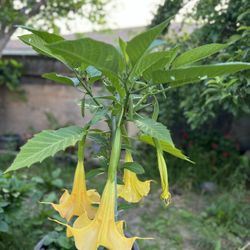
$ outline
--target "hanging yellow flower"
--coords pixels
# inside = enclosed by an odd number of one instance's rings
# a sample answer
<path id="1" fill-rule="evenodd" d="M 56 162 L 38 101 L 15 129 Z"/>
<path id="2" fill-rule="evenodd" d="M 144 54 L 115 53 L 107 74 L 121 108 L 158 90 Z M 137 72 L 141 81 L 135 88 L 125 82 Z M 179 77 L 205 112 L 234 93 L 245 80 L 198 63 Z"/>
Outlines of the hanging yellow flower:
<path id="1" fill-rule="evenodd" d="M 56 211 L 58 211 L 61 217 L 66 219 L 68 222 L 74 216 L 79 216 L 83 214 L 83 213 L 87 213 L 88 218 L 93 219 L 96 213 L 97 208 L 92 205 L 100 202 L 100 197 L 98 193 L 94 190 L 88 190 L 87 192 L 86 186 L 84 168 L 83 161 L 79 159 L 76 169 L 74 179 L 73 188 L 71 194 L 69 194 L 68 190 L 65 190 L 59 201 L 59 204 L 50 203 Z"/>
<path id="2" fill-rule="evenodd" d="M 167 205 L 170 203 L 171 199 L 171 193 L 169 192 L 168 177 L 166 161 L 165 161 L 162 149 L 161 148 L 159 143 L 155 140 L 156 144 L 157 155 L 158 165 L 159 170 L 160 174 L 162 190 L 161 197 L 166 203 Z"/>
<path id="3" fill-rule="evenodd" d="M 136 174 L 133 172 L 127 169 L 125 169 L 123 179 L 124 185 L 118 185 L 118 195 L 127 201 L 133 203 L 139 202 L 144 196 L 147 196 L 150 190 L 150 181 L 145 181 L 143 182 L 138 179 Z M 133 159 L 131 154 L 127 149 L 126 151 L 125 158 L 125 162 L 133 162 Z"/>
<path id="4" fill-rule="evenodd" d="M 78 250 L 96 250 L 100 245 L 110 250 L 131 250 L 132 247 L 137 237 L 128 238 L 124 236 L 123 227 L 123 221 L 115 222 L 115 182 L 108 179 L 102 197 L 101 203 L 94 220 L 89 220 L 86 214 L 82 214 L 74 223 L 73 227 L 63 224 L 63 225 L 67 226 L 68 232 L 68 236 L 73 236 L 75 240 L 75 244 Z M 61 222 L 55 221 L 61 224 Z"/>

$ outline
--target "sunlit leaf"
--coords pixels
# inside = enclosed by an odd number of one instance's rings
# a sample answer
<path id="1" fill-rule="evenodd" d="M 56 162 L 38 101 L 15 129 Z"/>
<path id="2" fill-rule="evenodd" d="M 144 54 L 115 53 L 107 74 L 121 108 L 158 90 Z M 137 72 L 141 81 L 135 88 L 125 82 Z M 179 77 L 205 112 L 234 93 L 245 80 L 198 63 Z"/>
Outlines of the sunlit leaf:
<path id="1" fill-rule="evenodd" d="M 168 84 L 174 87 L 183 85 L 189 83 L 191 83 L 210 78 L 227 74 L 232 74 L 242 70 L 250 69 L 250 63 L 233 62 L 229 63 L 225 63 L 208 65 L 192 66 L 185 68 L 174 69 L 166 71 L 160 70 L 153 72 L 153 82 L 156 84 L 170 83 Z"/>
<path id="2" fill-rule="evenodd" d="M 169 131 L 163 124 L 152 119 L 144 116 L 137 116 L 136 119 L 133 120 L 137 127 L 144 133 L 150 136 L 169 143 L 169 144 L 174 145 Z"/>
<path id="3" fill-rule="evenodd" d="M 31 32 L 42 39 L 43 40 L 47 43 L 51 43 L 61 41 L 65 40 L 64 39 L 63 37 L 53 33 L 49 33 L 45 31 L 37 30 L 30 27 L 19 25 L 21 26 L 17 26 L 20 28 L 25 29 Z"/>
<path id="4" fill-rule="evenodd" d="M 65 150 L 68 146 L 73 146 L 82 138 L 84 131 L 80 128 L 76 126 L 71 126 L 55 130 L 45 130 L 37 134 L 32 138 L 23 146 L 12 164 L 5 172 L 7 172 L 20 169 L 25 167 L 29 167 L 33 164 L 37 162 L 41 162 L 45 159 L 50 156 L 54 156 L 58 151 Z"/>
<path id="5" fill-rule="evenodd" d="M 143 72 L 143 75 L 144 79 L 148 80 L 148 81 L 152 79 L 152 73 L 157 70 L 163 69 L 167 69 L 171 66 L 170 65 L 177 55 L 179 48 L 177 47 L 165 52 L 165 56 L 161 58 L 157 61 L 152 64 L 148 69 Z"/>
<path id="6" fill-rule="evenodd" d="M 66 85 L 75 86 L 79 85 L 80 82 L 79 81 L 76 77 L 70 77 L 61 75 L 54 72 L 50 72 L 52 73 L 46 73 L 42 75 L 42 77 L 56 82 L 61 83 Z"/>
<path id="7" fill-rule="evenodd" d="M 19 36 L 19 39 L 26 44 L 30 46 L 32 46 L 33 49 L 40 54 L 50 57 L 54 58 L 62 62 L 67 65 L 67 64 L 63 59 L 62 57 L 58 56 L 53 54 L 47 46 L 46 46 L 48 43 L 40 37 L 35 34 L 27 34 L 29 35 L 25 35 Z"/>
<path id="8" fill-rule="evenodd" d="M 207 44 L 190 50 L 182 54 L 175 59 L 172 64 L 172 68 L 176 68 L 180 67 L 184 65 L 191 64 L 195 62 L 210 56 L 227 47 L 229 45 L 225 44 L 219 44 L 213 43 L 215 44 Z"/>
<path id="9" fill-rule="evenodd" d="M 135 65 L 140 58 L 142 57 L 145 52 L 150 46 L 157 37 L 158 36 L 160 35 L 163 30 L 169 23 L 169 19 L 165 21 L 158 25 L 153 28 L 141 33 L 133 38 L 127 43 L 127 47 L 126 50 L 132 65 Z"/>
<path id="10" fill-rule="evenodd" d="M 114 46 L 109 44 L 91 39 L 92 38 L 84 38 L 82 39 L 62 41 L 48 45 L 48 48 L 56 55 L 61 57 L 70 65 L 74 67 L 79 67 L 83 63 L 93 66 L 99 70 L 104 72 L 106 71 L 113 74 L 117 75 L 119 68 L 120 63 L 121 65 L 121 56 Z"/>
<path id="11" fill-rule="evenodd" d="M 162 52 L 153 52 L 142 57 L 135 67 L 134 74 L 134 75 L 139 76 L 145 71 L 149 69 L 158 62 L 160 61 L 162 62 L 164 61 L 165 66 L 171 59 L 172 55 L 171 51 L 164 51 Z"/>
<path id="12" fill-rule="evenodd" d="M 166 152 L 176 157 L 190 162 L 193 163 L 190 159 L 186 156 L 177 148 L 172 144 L 162 140 L 158 139 L 159 142 L 161 146 L 161 149 Z M 139 140 L 150 145 L 155 147 L 154 141 L 152 137 L 147 135 L 143 135 L 145 134 L 139 136 Z"/>

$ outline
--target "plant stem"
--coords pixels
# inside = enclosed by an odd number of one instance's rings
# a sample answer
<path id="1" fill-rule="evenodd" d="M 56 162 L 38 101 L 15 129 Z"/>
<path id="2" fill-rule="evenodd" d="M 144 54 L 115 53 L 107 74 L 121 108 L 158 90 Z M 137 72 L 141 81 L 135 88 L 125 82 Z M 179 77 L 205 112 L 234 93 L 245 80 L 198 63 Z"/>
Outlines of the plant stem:
<path id="1" fill-rule="evenodd" d="M 112 183 L 114 180 L 115 188 L 115 203 L 114 207 L 115 215 L 115 219 L 117 219 L 118 213 L 118 207 L 117 200 L 118 196 L 117 187 L 117 168 L 119 163 L 121 150 L 121 131 L 120 126 L 117 127 L 116 121 L 116 117 L 112 117 L 111 134 L 112 143 L 111 144 L 111 150 L 110 163 L 108 171 L 108 177 L 111 181 Z"/>
<path id="2" fill-rule="evenodd" d="M 83 162 L 84 160 L 84 149 L 86 136 L 84 136 L 83 139 L 78 142 L 78 160 Z"/>
<path id="3" fill-rule="evenodd" d="M 115 179 L 118 164 L 120 159 L 121 145 L 121 131 L 120 127 L 116 127 L 116 120 L 114 117 L 112 120 L 112 140 L 111 149 L 110 162 L 108 172 L 108 178 L 113 182 Z"/>
<path id="4" fill-rule="evenodd" d="M 93 101 L 100 107 L 102 106 L 95 98 L 92 93 L 90 89 L 85 85 L 81 78 L 75 70 L 74 71 L 75 75 L 79 81 L 82 85 L 83 87 L 86 91 L 88 95 L 92 97 Z"/>

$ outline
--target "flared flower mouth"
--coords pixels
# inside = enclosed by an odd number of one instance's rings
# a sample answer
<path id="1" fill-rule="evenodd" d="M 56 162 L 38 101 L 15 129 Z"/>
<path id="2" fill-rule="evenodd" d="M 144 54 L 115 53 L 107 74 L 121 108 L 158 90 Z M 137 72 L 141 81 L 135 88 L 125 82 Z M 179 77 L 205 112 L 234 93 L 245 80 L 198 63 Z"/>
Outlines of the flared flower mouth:
<path id="1" fill-rule="evenodd" d="M 147 196 L 150 190 L 150 182 L 152 181 L 140 181 L 135 173 L 127 169 L 125 169 L 123 179 L 124 185 L 118 185 L 118 196 L 124 199 L 129 202 L 134 203 L 139 202 L 143 197 Z M 133 162 L 133 159 L 131 154 L 127 149 L 125 156 L 125 162 Z"/>
<path id="2" fill-rule="evenodd" d="M 74 236 L 76 246 L 78 250 L 96 250 L 100 245 L 110 250 L 131 250 L 133 245 L 135 241 L 139 237 L 133 237 L 129 238 L 125 237 L 123 230 L 123 221 L 116 222 L 115 219 L 115 183 L 108 180 L 104 189 L 100 205 L 94 219 L 90 220 L 86 214 L 82 214 L 74 223 L 72 227 L 64 223 L 63 225 L 67 226 L 68 232 L 68 236 Z M 55 221 L 61 224 L 61 222 Z"/>
<path id="3" fill-rule="evenodd" d="M 94 190 L 87 190 L 86 185 L 84 169 L 83 161 L 78 161 L 75 173 L 73 186 L 71 194 L 66 189 L 58 202 L 60 204 L 50 203 L 56 211 L 58 211 L 61 217 L 67 219 L 65 220 L 70 221 L 73 216 L 80 216 L 85 213 L 89 219 L 93 219 L 96 213 L 97 208 L 92 205 L 100 203 L 100 195 Z"/>

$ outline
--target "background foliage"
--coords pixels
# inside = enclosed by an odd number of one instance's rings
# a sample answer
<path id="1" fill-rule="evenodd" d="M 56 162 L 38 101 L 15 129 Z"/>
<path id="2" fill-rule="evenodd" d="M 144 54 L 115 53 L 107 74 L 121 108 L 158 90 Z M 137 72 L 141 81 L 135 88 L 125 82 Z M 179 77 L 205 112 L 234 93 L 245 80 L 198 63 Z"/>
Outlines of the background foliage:
<path id="1" fill-rule="evenodd" d="M 2 86 L 6 86 L 10 91 L 14 91 L 21 92 L 20 81 L 22 73 L 22 66 L 20 63 L 13 59 L 7 60 L 0 59 L 0 87 Z"/>
<path id="2" fill-rule="evenodd" d="M 180 163 L 168 156 L 170 180 L 188 188 L 202 188 L 203 183 L 209 181 L 225 188 L 231 188 L 235 185 L 249 185 L 249 159 L 241 154 L 246 150 L 230 133 L 235 120 L 250 113 L 250 79 L 249 70 L 242 73 L 203 81 L 199 84 L 193 84 L 176 89 L 172 89 L 167 92 L 167 98 L 162 94 L 159 99 L 160 111 L 159 119 L 170 128 L 177 144 L 197 164 L 193 166 L 185 163 Z M 204 60 L 203 63 L 216 63 L 222 60 L 231 61 L 250 61 L 250 55 L 249 46 L 250 42 L 249 23 L 249 1 L 240 0 L 236 1 L 207 1 L 199 0 L 191 13 L 185 13 L 185 20 L 192 20 L 199 28 L 187 35 L 184 30 L 176 36 L 167 37 L 168 46 L 173 47 L 178 43 L 183 51 L 209 43 L 226 43 L 230 45 L 222 51 Z M 151 26 L 157 23 L 170 13 L 179 13 L 186 1 L 176 1 L 166 0 L 164 4 L 160 6 L 153 20 Z M 150 157 L 153 165 L 155 161 L 154 156 L 149 156 L 150 148 L 144 146 L 143 153 L 146 167 Z M 150 165 L 146 170 L 153 176 L 158 175 Z"/>
<path id="3" fill-rule="evenodd" d="M 45 26 L 48 30 L 52 30 L 55 32 L 59 32 L 58 20 L 64 18 L 71 19 L 77 15 L 89 20 L 94 24 L 103 24 L 105 21 L 105 12 L 103 8 L 107 1 L 105 0 L 75 0 L 77 1 L 69 0 L 30 0 L 12 1 L 9 0 L 5 1 L 0 1 L 0 10 L 1 8 L 0 17 L 0 55 L 5 46 L 10 38 L 17 28 L 16 25 L 21 25 L 28 24 L 33 26 L 34 24 L 38 27 L 45 29 Z"/>
<path id="4" fill-rule="evenodd" d="M 168 92 L 169 98 L 161 101 L 162 114 L 167 114 L 160 117 L 164 120 L 170 122 L 174 121 L 183 115 L 186 119 L 188 124 L 191 128 L 210 127 L 215 128 L 210 124 L 215 124 L 223 120 L 227 120 L 227 125 L 226 130 L 230 131 L 233 119 L 243 114 L 248 114 L 250 110 L 249 108 L 250 94 L 250 80 L 249 71 L 246 71 L 242 74 L 234 74 L 233 76 L 219 77 L 213 80 L 206 80 L 201 84 L 195 84 L 176 90 L 172 90 Z M 185 13 L 185 18 L 192 18 L 192 22 L 196 22 L 200 27 L 189 35 L 185 34 L 170 38 L 174 47 L 176 43 L 180 43 L 183 50 L 185 50 L 209 43 L 229 43 L 228 47 L 216 55 L 204 60 L 204 63 L 226 61 L 244 61 L 248 62 L 250 59 L 250 53 L 249 49 L 250 37 L 249 28 L 250 24 L 249 13 L 249 2 L 244 0 L 234 1 L 207 1 L 199 0 L 191 13 Z M 173 12 L 178 13 L 181 9 L 183 3 L 169 0 L 166 0 L 163 6 L 160 6 L 156 15 L 152 22 L 154 24 L 163 19 L 166 14 L 172 11 L 164 7 L 172 5 Z M 175 104 L 180 103 L 180 105 Z"/>

